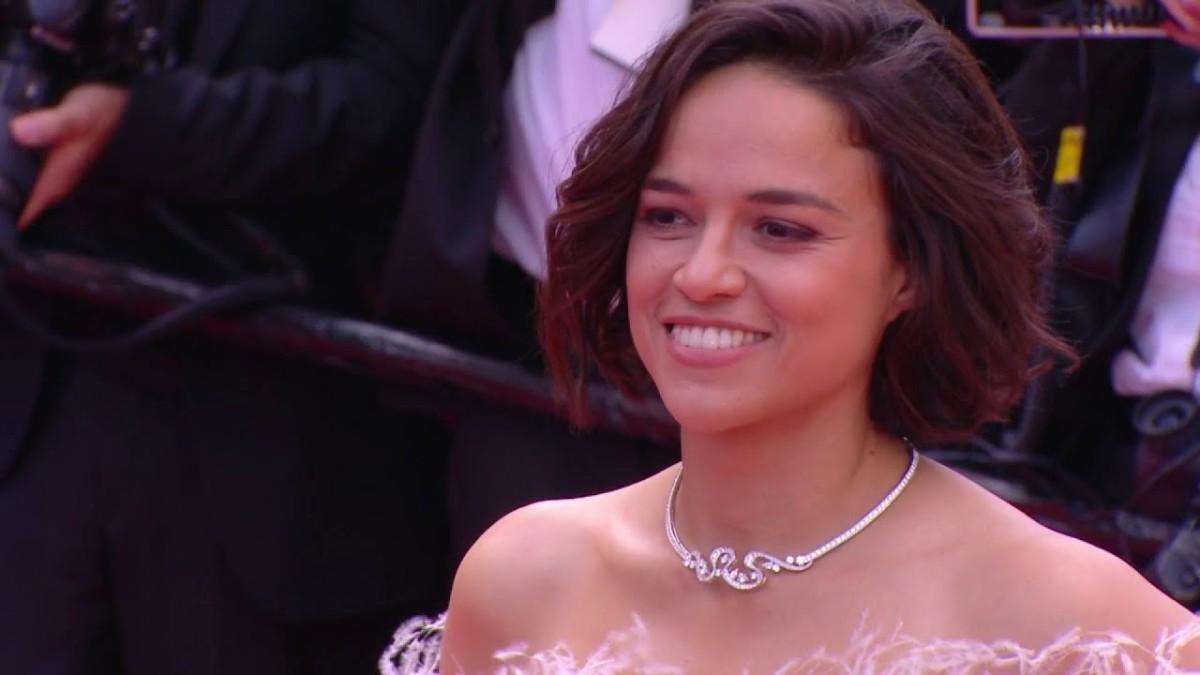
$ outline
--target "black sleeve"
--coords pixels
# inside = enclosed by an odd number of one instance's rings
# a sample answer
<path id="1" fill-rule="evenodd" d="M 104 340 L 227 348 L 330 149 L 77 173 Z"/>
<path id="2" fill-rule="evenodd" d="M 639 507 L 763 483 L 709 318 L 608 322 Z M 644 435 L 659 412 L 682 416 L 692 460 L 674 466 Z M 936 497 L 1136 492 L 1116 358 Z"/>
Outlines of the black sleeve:
<path id="1" fill-rule="evenodd" d="M 284 71 L 249 66 L 218 77 L 193 67 L 142 76 L 130 84 L 130 102 L 125 118 L 95 169 L 98 178 L 166 198 L 215 203 L 251 200 L 258 202 L 293 201 L 299 196 L 319 197 L 342 190 L 380 167 L 404 165 L 437 61 L 461 2 L 454 0 L 355 0 L 348 10 L 343 40 L 339 47 Z"/>

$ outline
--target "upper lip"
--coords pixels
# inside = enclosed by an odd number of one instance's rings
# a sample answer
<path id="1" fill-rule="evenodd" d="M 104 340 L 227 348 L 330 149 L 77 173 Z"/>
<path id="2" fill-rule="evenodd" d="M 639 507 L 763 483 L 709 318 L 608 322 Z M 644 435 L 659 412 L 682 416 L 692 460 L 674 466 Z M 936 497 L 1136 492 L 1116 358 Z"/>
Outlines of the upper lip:
<path id="1" fill-rule="evenodd" d="M 712 327 L 756 333 L 766 333 L 770 332 L 740 322 L 717 318 L 675 315 L 662 318 L 662 323 L 668 326 L 678 325 Z"/>

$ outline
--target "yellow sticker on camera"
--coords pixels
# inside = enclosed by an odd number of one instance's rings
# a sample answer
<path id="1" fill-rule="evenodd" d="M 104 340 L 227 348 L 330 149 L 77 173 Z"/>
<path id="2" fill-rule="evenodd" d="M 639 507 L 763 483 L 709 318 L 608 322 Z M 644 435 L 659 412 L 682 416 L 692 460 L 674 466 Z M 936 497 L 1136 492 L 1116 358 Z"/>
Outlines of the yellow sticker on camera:
<path id="1" fill-rule="evenodd" d="M 1082 125 L 1073 125 L 1062 128 L 1053 178 L 1053 182 L 1058 185 L 1078 182 L 1080 178 L 1085 130 Z"/>

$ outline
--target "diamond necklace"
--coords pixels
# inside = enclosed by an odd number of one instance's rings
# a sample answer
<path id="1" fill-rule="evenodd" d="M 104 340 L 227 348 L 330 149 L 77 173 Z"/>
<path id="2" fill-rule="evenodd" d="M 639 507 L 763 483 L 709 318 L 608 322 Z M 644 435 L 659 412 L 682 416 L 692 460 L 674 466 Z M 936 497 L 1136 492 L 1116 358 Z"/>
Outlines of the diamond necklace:
<path id="1" fill-rule="evenodd" d="M 816 560 L 834 550 L 857 535 L 888 509 L 908 485 L 917 468 L 919 456 L 915 447 L 906 439 L 911 455 L 910 464 L 902 477 L 892 490 L 872 509 L 849 528 L 819 547 L 805 554 L 780 557 L 753 550 L 744 555 L 741 568 L 736 566 L 737 556 L 733 548 L 721 546 L 714 548 L 706 559 L 699 551 L 689 551 L 681 542 L 675 528 L 675 504 L 682 477 L 682 468 L 675 478 L 667 500 L 665 520 L 666 535 L 672 547 L 682 560 L 685 567 L 694 571 L 699 581 L 708 583 L 719 577 L 736 590 L 753 590 L 766 582 L 766 573 L 801 572 L 810 568 Z"/>

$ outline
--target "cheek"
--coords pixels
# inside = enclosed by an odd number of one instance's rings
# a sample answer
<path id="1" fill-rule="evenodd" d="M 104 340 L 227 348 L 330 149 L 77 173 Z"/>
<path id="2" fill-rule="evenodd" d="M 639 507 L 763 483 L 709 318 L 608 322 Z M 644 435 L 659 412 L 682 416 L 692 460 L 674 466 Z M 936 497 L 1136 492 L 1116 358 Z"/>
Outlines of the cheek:
<path id="1" fill-rule="evenodd" d="M 640 241 L 635 234 L 628 249 L 626 261 L 625 292 L 630 332 L 639 355 L 644 362 L 648 362 L 645 350 L 651 330 L 656 329 L 655 311 L 666 284 L 670 284 L 670 274 L 663 264 L 661 256 L 657 256 L 645 242 Z"/>
<path id="2" fill-rule="evenodd" d="M 802 333 L 809 329 L 823 325 L 848 301 L 844 278 L 832 265 L 785 265 L 772 266 L 761 265 L 756 271 L 757 282 L 754 287 L 774 320 L 780 324 L 776 328 L 786 334 L 796 332 Z"/>
<path id="3" fill-rule="evenodd" d="M 864 257 L 853 256 L 835 260 L 827 260 L 827 264 L 795 267 L 778 277 L 783 283 L 759 285 L 764 299 L 786 340 L 802 342 L 806 348 L 792 353 L 819 362 L 832 358 L 844 359 L 858 352 L 872 352 L 864 355 L 871 359 L 879 336 L 893 314 L 891 285 L 881 268 L 861 264 Z"/>
<path id="4" fill-rule="evenodd" d="M 626 258 L 625 284 L 627 301 L 631 316 L 644 308 L 646 300 L 650 293 L 652 273 L 647 267 L 646 261 L 640 253 L 642 249 L 631 245 Z"/>

